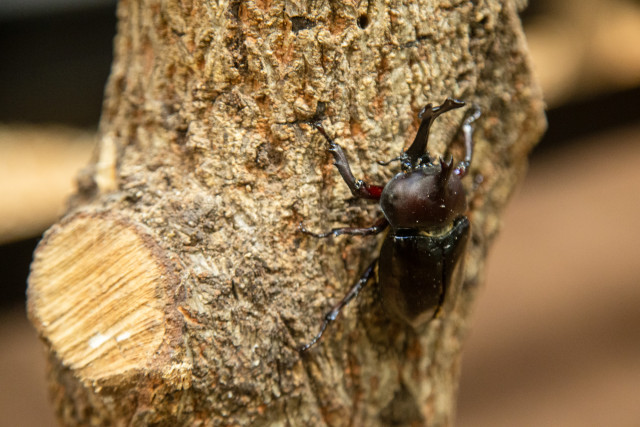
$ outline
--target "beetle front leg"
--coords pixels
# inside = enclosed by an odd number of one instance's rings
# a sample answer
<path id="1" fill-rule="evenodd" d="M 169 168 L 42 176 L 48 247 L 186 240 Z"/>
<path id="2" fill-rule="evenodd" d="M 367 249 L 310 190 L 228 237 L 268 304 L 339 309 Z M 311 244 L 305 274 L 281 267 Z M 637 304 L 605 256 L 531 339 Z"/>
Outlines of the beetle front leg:
<path id="1" fill-rule="evenodd" d="M 465 176 L 472 160 L 474 143 L 473 140 L 473 134 L 474 130 L 473 123 L 481 116 L 481 111 L 478 106 L 474 105 L 469 111 L 466 116 L 461 127 L 464 136 L 465 150 L 465 156 L 463 161 L 459 162 L 454 172 L 461 178 Z"/>
<path id="2" fill-rule="evenodd" d="M 382 186 L 368 184 L 361 180 L 357 180 L 354 176 L 350 168 L 347 157 L 342 149 L 326 132 L 323 126 L 320 122 L 311 123 L 323 136 L 329 144 L 329 150 L 332 154 L 334 158 L 334 164 L 351 191 L 354 197 L 375 200 L 379 200 L 383 189 Z"/>
<path id="3" fill-rule="evenodd" d="M 363 228 L 353 227 L 349 227 L 335 228 L 323 233 L 315 233 L 310 231 L 305 228 L 302 222 L 300 224 L 300 231 L 308 235 L 318 238 L 325 238 L 331 236 L 337 236 L 345 234 L 350 235 L 359 235 L 363 236 L 379 234 L 381 232 L 385 230 L 388 225 L 386 218 L 382 217 L 372 226 Z"/>
<path id="4" fill-rule="evenodd" d="M 377 258 L 369 265 L 361 277 L 352 287 L 342 300 L 337 304 L 328 312 L 325 314 L 324 319 L 319 332 L 310 342 L 299 349 L 302 354 L 308 350 L 319 341 L 329 324 L 335 321 L 341 310 L 351 301 L 355 298 L 362 289 L 370 280 L 373 277 L 377 260 Z"/>

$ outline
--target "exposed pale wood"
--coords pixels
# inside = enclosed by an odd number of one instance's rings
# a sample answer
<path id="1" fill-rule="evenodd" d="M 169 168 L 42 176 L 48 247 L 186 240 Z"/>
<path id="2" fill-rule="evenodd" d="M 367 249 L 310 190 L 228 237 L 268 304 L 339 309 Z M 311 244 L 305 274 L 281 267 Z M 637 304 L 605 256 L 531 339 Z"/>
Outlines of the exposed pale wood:
<path id="1" fill-rule="evenodd" d="M 33 313 L 32 320 L 40 331 L 50 342 L 53 350 L 64 362 L 65 366 L 77 373 L 80 378 L 91 383 L 121 375 L 131 375 L 153 363 L 166 334 L 165 303 L 171 299 L 163 295 L 169 287 L 171 277 L 152 242 L 129 224 L 102 216 L 76 215 L 49 230 L 43 243 L 35 254 L 29 288 L 29 311 Z"/>
<path id="2" fill-rule="evenodd" d="M 162 345 L 141 369 L 113 370 L 109 360 L 102 370 L 85 369 L 80 346 L 63 353 L 65 340 L 38 321 L 67 289 L 85 290 L 95 271 L 81 268 L 67 285 L 65 263 L 48 269 L 48 254 L 33 265 L 30 287 L 50 290 L 46 301 L 30 304 L 30 314 L 49 349 L 53 398 L 64 424 L 149 425 L 451 425 L 467 314 L 484 267 L 484 254 L 499 228 L 501 211 L 526 167 L 526 157 L 544 127 L 541 96 L 532 78 L 515 5 L 510 2 L 375 2 L 356 6 L 348 3 L 190 3 L 148 0 L 140 2 L 121 1 L 115 59 L 105 101 L 97 159 L 83 174 L 68 217 L 48 234 L 38 253 L 55 254 L 83 240 L 75 226 L 79 213 L 95 222 L 104 243 L 90 258 L 109 259 L 112 254 L 128 253 L 146 269 L 163 268 L 173 277 L 146 281 L 134 262 L 120 261 L 104 278 L 107 295 L 137 278 L 155 290 L 156 302 L 144 308 L 165 317 Z M 318 229 L 342 223 L 369 224 L 377 214 L 374 206 L 358 203 L 346 208 L 350 194 L 333 169 L 324 142 L 306 122 L 318 116 L 349 154 L 355 173 L 373 182 L 386 182 L 396 170 L 379 166 L 375 161 L 395 156 L 411 140 L 418 124 L 417 113 L 427 101 L 441 102 L 447 95 L 478 103 L 485 113 L 478 124 L 476 156 L 466 186 L 472 197 L 470 216 L 474 228 L 463 291 L 447 302 L 447 314 L 418 331 L 388 321 L 372 286 L 341 317 L 317 348 L 303 358 L 295 349 L 316 333 L 323 311 L 342 294 L 373 255 L 376 239 L 319 241 L 298 233 L 299 221 Z M 463 111 L 441 118 L 432 135 L 432 154 L 442 154 L 454 136 Z M 98 294 L 86 303 L 105 316 Z M 154 338 L 144 338 L 141 352 L 147 355 L 156 342 Z M 133 312 L 120 318 L 147 320 Z M 110 238 L 111 231 L 131 239 Z"/>

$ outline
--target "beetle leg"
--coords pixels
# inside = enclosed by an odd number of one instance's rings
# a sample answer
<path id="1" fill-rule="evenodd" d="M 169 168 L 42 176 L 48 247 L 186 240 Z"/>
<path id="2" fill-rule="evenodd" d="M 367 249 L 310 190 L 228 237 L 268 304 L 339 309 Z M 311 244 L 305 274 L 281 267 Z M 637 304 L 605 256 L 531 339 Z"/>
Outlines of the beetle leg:
<path id="1" fill-rule="evenodd" d="M 469 167 L 470 166 L 473 154 L 473 134 L 474 130 L 473 123 L 481 116 L 481 109 L 475 104 L 469 111 L 466 118 L 465 118 L 461 127 L 464 136 L 465 148 L 465 156 L 463 161 L 462 161 L 456 166 L 455 173 L 461 178 L 465 176 Z"/>
<path id="2" fill-rule="evenodd" d="M 361 180 L 357 180 L 354 176 L 350 168 L 346 155 L 340 146 L 328 135 L 320 122 L 311 123 L 323 136 L 329 144 L 329 150 L 332 154 L 334 158 L 334 164 L 351 191 L 354 197 L 375 200 L 379 200 L 383 189 L 382 186 L 368 184 Z"/>
<path id="3" fill-rule="evenodd" d="M 378 164 L 384 166 L 386 166 L 396 161 L 403 161 L 405 158 L 406 157 L 401 155 L 386 161 L 377 161 Z"/>
<path id="4" fill-rule="evenodd" d="M 366 269 L 361 277 L 351 288 L 342 300 L 337 304 L 328 312 L 325 314 L 324 319 L 319 332 L 310 342 L 298 350 L 302 353 L 308 350 L 319 341 L 329 324 L 335 321 L 340 312 L 349 302 L 355 298 L 362 289 L 370 280 L 373 277 L 377 260 L 376 258 Z"/>
<path id="5" fill-rule="evenodd" d="M 379 234 L 381 232 L 388 226 L 388 221 L 383 216 L 373 226 L 364 228 L 350 227 L 335 228 L 323 233 L 315 233 L 307 230 L 301 222 L 300 225 L 300 231 L 305 234 L 313 236 L 317 238 L 324 238 L 330 236 L 337 236 L 345 234 L 352 235 L 359 235 L 363 236 Z"/>

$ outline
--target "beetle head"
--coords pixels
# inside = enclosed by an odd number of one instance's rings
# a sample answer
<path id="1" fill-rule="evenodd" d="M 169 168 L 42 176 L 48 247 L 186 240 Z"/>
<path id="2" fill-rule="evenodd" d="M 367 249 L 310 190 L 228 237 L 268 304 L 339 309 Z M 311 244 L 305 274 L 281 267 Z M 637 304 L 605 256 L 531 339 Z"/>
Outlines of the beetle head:
<path id="1" fill-rule="evenodd" d="M 381 208 L 390 225 L 395 229 L 402 228 L 433 230 L 445 228 L 466 211 L 466 198 L 459 174 L 454 170 L 452 158 L 442 159 L 436 165 L 426 151 L 430 127 L 434 120 L 443 113 L 464 106 L 464 102 L 448 98 L 442 105 L 433 107 L 429 103 L 420 113 L 421 123 L 415 138 L 408 150 L 400 156 L 403 171 L 395 176 L 385 187 L 381 196 Z"/>

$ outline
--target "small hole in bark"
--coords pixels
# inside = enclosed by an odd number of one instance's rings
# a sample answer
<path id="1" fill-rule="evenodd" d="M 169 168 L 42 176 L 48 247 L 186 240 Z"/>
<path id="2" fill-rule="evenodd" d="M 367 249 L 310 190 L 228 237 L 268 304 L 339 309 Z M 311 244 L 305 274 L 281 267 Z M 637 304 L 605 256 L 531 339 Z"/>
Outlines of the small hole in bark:
<path id="1" fill-rule="evenodd" d="M 315 22 L 304 17 L 297 16 L 289 18 L 291 19 L 292 26 L 291 30 L 295 33 L 299 32 L 299 31 L 311 28 L 315 26 Z"/>
<path id="2" fill-rule="evenodd" d="M 369 23 L 369 19 L 367 15 L 365 13 L 358 18 L 357 23 L 358 27 L 364 30 L 365 29 L 368 27 Z"/>

